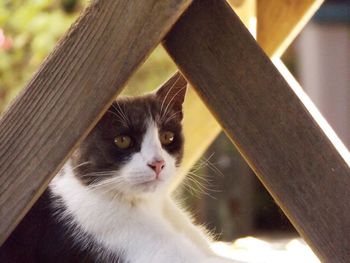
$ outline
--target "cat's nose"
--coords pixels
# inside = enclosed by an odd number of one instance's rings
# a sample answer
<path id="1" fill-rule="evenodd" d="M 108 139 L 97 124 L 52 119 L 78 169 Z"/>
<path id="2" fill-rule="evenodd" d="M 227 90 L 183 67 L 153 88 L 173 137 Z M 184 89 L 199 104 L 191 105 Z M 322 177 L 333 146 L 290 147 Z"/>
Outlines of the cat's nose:
<path id="1" fill-rule="evenodd" d="M 161 171 L 164 167 L 165 165 L 165 161 L 163 160 L 154 160 L 156 161 L 152 161 L 148 163 L 148 165 L 151 169 L 155 171 L 156 175 L 156 178 L 158 178 Z"/>

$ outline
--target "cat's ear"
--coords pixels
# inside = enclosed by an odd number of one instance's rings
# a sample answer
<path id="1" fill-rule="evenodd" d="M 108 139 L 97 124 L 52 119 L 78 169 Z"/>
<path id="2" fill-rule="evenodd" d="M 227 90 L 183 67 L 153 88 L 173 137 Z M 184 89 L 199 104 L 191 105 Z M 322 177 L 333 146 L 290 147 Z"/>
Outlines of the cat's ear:
<path id="1" fill-rule="evenodd" d="M 167 105 L 177 110 L 177 111 L 182 110 L 182 105 L 184 101 L 187 87 L 187 82 L 185 78 L 183 77 L 181 73 L 177 72 L 166 82 L 156 91 L 156 95 L 162 104 L 166 107 Z"/>

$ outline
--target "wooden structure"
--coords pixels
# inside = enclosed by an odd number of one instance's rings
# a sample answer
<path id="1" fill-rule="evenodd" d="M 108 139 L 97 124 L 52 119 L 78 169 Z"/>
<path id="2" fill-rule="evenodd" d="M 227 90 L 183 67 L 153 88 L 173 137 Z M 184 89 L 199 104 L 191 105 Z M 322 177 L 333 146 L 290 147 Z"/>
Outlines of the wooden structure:
<path id="1" fill-rule="evenodd" d="M 150 0 L 146 1 L 128 0 L 95 0 L 85 12 L 48 58 L 21 94 L 3 116 L 0 122 L 0 244 L 4 241 L 45 188 L 49 182 L 115 98 L 135 70 L 161 41 L 172 58 L 268 190 L 299 232 L 323 262 L 347 262 L 350 257 L 350 222 L 350 171 L 348 163 L 341 156 L 265 54 L 262 48 L 271 56 L 280 54 L 321 2 L 312 0 L 278 1 L 229 1 L 237 10 L 247 2 L 257 5 L 258 40 L 260 47 L 225 0 Z M 219 131 L 219 125 L 196 136 L 203 145 L 208 145 Z M 206 147 L 195 147 L 200 150 L 194 156 L 198 156 Z M 192 103 L 196 103 L 197 97 L 192 94 Z"/>

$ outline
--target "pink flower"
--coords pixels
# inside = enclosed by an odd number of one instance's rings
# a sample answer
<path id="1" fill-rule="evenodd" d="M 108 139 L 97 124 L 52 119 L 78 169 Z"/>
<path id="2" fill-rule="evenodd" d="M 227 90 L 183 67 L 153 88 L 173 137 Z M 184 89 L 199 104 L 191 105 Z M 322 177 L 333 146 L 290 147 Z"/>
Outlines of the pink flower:
<path id="1" fill-rule="evenodd" d="M 6 50 L 11 48 L 13 43 L 12 39 L 8 37 L 6 37 L 4 32 L 3 29 L 0 28 L 0 49 L 2 49 L 2 48 Z"/>

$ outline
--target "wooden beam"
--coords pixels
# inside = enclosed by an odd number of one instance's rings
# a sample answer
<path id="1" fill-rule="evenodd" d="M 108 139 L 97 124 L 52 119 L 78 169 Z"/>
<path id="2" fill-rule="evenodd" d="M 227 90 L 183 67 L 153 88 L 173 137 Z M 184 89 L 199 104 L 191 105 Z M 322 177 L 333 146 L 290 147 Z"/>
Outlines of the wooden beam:
<path id="1" fill-rule="evenodd" d="M 350 225 L 350 169 L 301 102 L 282 77 L 225 1 L 219 0 L 198 0 L 193 3 L 172 29 L 165 39 L 164 44 L 169 53 L 186 77 L 196 89 L 200 96 L 223 127 L 225 131 L 296 228 L 323 262 L 347 262 L 350 257 L 350 235 L 347 235 Z"/>
<path id="2" fill-rule="evenodd" d="M 177 177 L 177 181 L 174 182 L 174 188 L 176 188 L 182 181 L 185 175 L 200 158 L 210 145 L 215 139 L 222 129 L 205 105 L 191 87 L 187 93 L 184 108 L 185 113 L 184 124 L 184 130 L 185 138 L 192 138 L 187 140 L 186 140 L 183 165 L 182 164 L 183 171 Z M 251 0 L 237 1 L 229 0 L 232 7 L 246 26 L 250 30 L 252 35 L 256 34 L 256 0 Z"/>
<path id="3" fill-rule="evenodd" d="M 305 1 L 300 0 L 294 1 L 272 1 L 264 0 L 260 1 L 250 0 L 226 0 L 254 36 L 257 32 L 257 40 L 259 44 L 270 57 L 274 56 L 281 55 L 311 17 L 323 1 L 319 0 Z M 186 142 L 186 145 L 183 168 L 183 174 L 190 169 L 193 165 L 203 154 L 208 147 L 217 136 L 221 130 L 220 126 L 206 108 L 197 95 L 191 89 L 188 93 L 185 108 L 186 113 L 184 123 L 186 137 L 192 138 L 195 133 L 195 139 Z M 198 130 L 197 125 L 204 125 L 211 128 Z M 284 9 L 285 16 L 279 15 L 278 8 Z M 174 186 L 176 187 L 182 180 L 179 175 L 179 179 Z M 258 15 L 258 26 L 256 26 L 256 21 Z M 257 16 L 257 9 L 260 9 Z M 268 10 L 271 6 L 272 10 Z M 287 10 L 289 6 L 291 9 Z M 256 33 L 256 27 L 258 28 Z"/>
<path id="4" fill-rule="evenodd" d="M 93 3 L 59 44 L 24 90 L 0 120 L 0 244 L 4 241 L 20 220 L 46 187 L 51 178 L 56 174 L 66 159 L 93 126 L 122 88 L 130 76 L 159 42 L 189 4 L 191 0 L 151 0 L 147 1 L 129 0 L 100 0 Z"/>
<path id="5" fill-rule="evenodd" d="M 281 56 L 294 39 L 299 33 L 319 7 L 323 2 L 323 0 L 292 0 L 294 1 L 282 0 L 275 1 L 267 0 L 259 0 L 257 3 L 257 13 L 258 21 L 257 40 L 268 56 Z"/>

